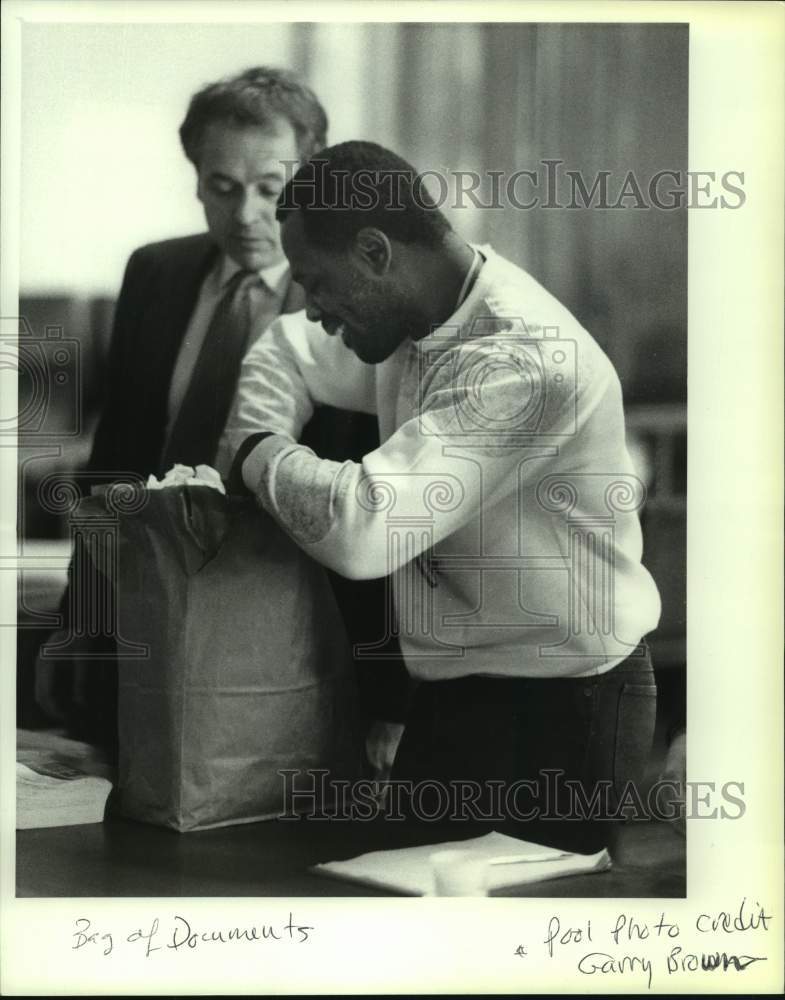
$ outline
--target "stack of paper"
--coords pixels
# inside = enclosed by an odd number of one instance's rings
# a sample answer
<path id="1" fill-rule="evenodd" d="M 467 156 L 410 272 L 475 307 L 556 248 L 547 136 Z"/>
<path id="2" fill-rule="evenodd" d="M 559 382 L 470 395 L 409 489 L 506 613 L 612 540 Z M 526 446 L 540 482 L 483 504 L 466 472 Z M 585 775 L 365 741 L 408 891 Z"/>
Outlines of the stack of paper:
<path id="1" fill-rule="evenodd" d="M 102 822 L 107 798 L 112 786 L 107 779 L 93 775 L 88 775 L 64 764 L 50 760 L 30 767 L 17 761 L 16 770 L 16 828 L 23 829 L 71 825 Z"/>
<path id="2" fill-rule="evenodd" d="M 433 875 L 430 857 L 437 852 L 448 849 L 465 851 L 487 862 L 487 887 L 489 891 L 569 875 L 605 871 L 611 867 L 611 859 L 606 849 L 592 855 L 570 853 L 513 838 L 494 831 L 484 836 L 468 840 L 368 853 L 346 861 L 339 861 L 316 865 L 312 870 L 318 873 L 410 895 L 434 895 Z"/>
<path id="3" fill-rule="evenodd" d="M 71 740 L 54 731 L 29 731 L 19 729 L 17 733 L 16 804 L 16 824 L 18 829 L 59 826 L 99 822 L 103 820 L 106 802 L 114 777 L 114 770 L 101 750 L 88 744 Z"/>

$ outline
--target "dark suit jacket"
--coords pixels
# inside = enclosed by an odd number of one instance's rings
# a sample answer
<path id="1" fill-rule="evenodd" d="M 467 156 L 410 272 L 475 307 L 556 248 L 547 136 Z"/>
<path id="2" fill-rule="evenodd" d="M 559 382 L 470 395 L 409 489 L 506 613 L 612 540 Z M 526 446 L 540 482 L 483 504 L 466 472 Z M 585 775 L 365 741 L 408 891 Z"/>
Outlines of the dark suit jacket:
<path id="1" fill-rule="evenodd" d="M 176 359 L 202 283 L 217 257 L 218 249 L 207 234 L 154 243 L 137 249 L 129 258 L 116 307 L 104 391 L 104 404 L 96 431 L 88 469 L 92 472 L 148 474 L 158 472 L 166 425 L 168 391 Z"/>

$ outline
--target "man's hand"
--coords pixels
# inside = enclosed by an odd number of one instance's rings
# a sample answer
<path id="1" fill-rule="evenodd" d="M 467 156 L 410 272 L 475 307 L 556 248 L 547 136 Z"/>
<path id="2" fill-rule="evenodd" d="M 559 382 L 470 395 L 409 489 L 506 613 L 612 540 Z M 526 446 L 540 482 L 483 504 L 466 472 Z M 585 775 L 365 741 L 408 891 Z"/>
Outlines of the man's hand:
<path id="1" fill-rule="evenodd" d="M 366 754 L 372 769 L 372 779 L 381 784 L 389 780 L 397 749 L 404 730 L 404 724 L 379 721 L 374 721 L 371 726 L 366 739 Z"/>

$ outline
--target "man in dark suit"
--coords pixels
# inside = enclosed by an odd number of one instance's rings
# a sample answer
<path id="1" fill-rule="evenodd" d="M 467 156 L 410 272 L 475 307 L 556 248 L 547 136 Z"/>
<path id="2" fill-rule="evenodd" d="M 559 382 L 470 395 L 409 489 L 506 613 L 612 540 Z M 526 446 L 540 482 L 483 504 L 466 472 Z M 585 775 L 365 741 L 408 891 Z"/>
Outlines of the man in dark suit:
<path id="1" fill-rule="evenodd" d="M 129 475 L 161 475 L 175 463 L 213 465 L 226 472 L 232 456 L 218 455 L 220 437 L 232 401 L 243 354 L 278 315 L 303 308 L 303 291 L 293 283 L 281 245 L 275 211 L 278 196 L 296 167 L 326 145 L 327 116 L 313 92 L 288 70 L 255 68 L 205 87 L 193 97 L 179 132 L 183 148 L 197 173 L 197 195 L 204 209 L 208 233 L 145 245 L 130 256 L 116 307 L 103 405 L 87 470 L 86 484 L 111 481 Z M 115 739 L 116 672 L 109 647 L 106 658 L 81 669 L 82 682 L 66 713 L 73 734 L 112 746 Z M 324 408 L 317 412 L 302 440 L 325 456 L 340 460 L 359 457 L 379 443 L 374 419 Z M 331 579 L 353 643 L 374 642 L 383 626 L 384 600 L 381 586 L 360 589 L 335 577 Z M 403 667 L 385 660 L 360 673 L 367 713 L 372 718 L 401 716 Z M 375 739 L 373 752 L 382 763 L 386 753 Z"/>

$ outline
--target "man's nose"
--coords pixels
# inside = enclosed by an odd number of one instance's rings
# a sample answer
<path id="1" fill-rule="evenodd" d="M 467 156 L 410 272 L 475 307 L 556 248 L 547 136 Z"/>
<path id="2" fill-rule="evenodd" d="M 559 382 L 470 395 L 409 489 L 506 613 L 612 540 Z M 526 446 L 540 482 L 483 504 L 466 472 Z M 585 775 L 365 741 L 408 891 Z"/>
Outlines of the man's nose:
<path id="1" fill-rule="evenodd" d="M 243 226 L 250 226 L 263 219 L 267 221 L 273 221 L 275 217 L 275 204 L 252 190 L 241 194 L 235 207 L 235 220 Z"/>

